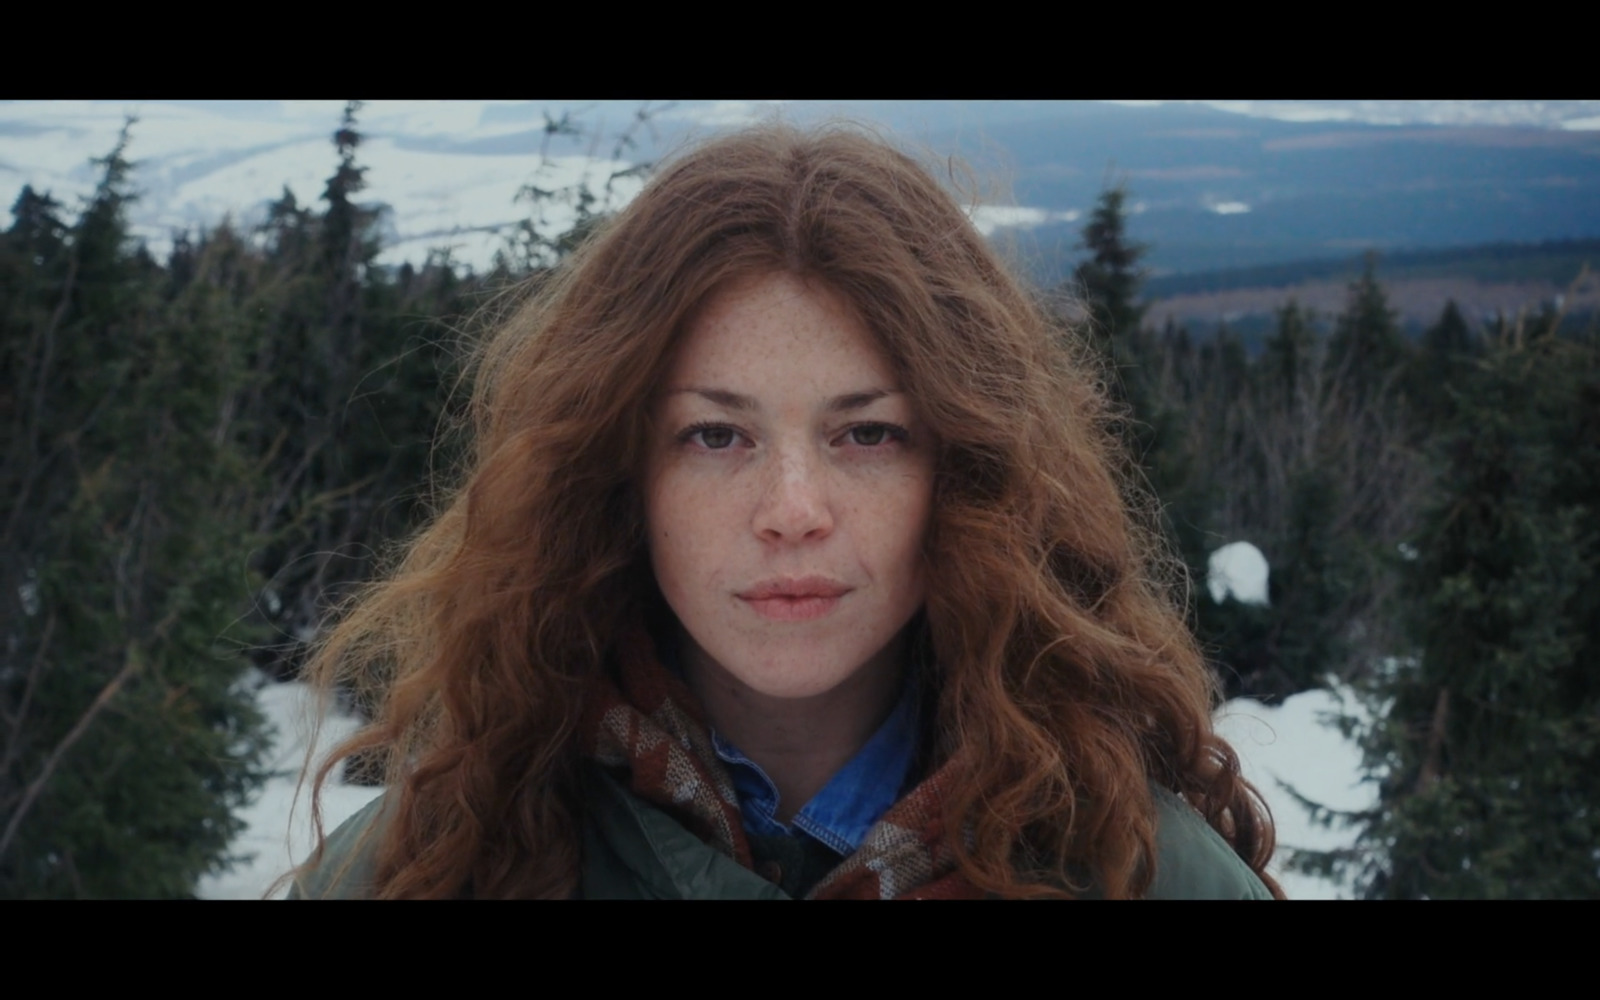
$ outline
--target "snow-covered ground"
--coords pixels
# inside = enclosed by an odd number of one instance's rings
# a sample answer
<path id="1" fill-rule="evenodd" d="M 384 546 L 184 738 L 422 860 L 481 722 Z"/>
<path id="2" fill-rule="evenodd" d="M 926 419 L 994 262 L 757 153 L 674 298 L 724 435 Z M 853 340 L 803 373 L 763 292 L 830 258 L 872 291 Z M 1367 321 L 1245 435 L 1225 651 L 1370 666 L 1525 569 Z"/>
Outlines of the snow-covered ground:
<path id="1" fill-rule="evenodd" d="M 1283 861 L 1295 850 L 1327 850 L 1352 846 L 1352 832 L 1311 823 L 1307 811 L 1287 789 L 1330 809 L 1343 812 L 1366 810 L 1374 804 L 1374 786 L 1359 781 L 1361 754 L 1354 742 L 1346 738 L 1335 722 L 1342 715 L 1353 717 L 1361 729 L 1368 721 L 1364 708 L 1349 690 L 1333 684 L 1329 689 L 1305 692 L 1271 708 L 1246 698 L 1231 702 L 1216 714 L 1217 731 L 1238 751 L 1245 776 L 1264 794 L 1276 822 L 1279 839 L 1274 870 L 1290 898 L 1340 898 L 1342 888 L 1324 879 L 1282 871 Z M 1211 599 L 1219 603 L 1231 598 L 1246 604 L 1265 606 L 1269 603 L 1269 564 L 1258 548 L 1248 541 L 1236 541 L 1217 548 L 1208 559 L 1207 588 Z"/>
<path id="2" fill-rule="evenodd" d="M 1351 898 L 1347 888 L 1318 877 L 1283 871 L 1283 863 L 1293 850 L 1327 850 L 1351 847 L 1354 831 L 1313 825 L 1305 808 L 1287 792 L 1285 785 L 1311 801 L 1341 812 L 1371 809 L 1376 801 L 1375 786 L 1361 781 L 1361 750 L 1332 722 L 1344 711 L 1364 720 L 1361 708 L 1347 689 L 1305 691 L 1272 708 L 1246 698 L 1229 702 L 1215 717 L 1218 731 L 1240 755 L 1244 776 L 1262 792 L 1276 823 L 1278 849 L 1271 867 L 1290 899 L 1326 899 Z"/>
<path id="3" fill-rule="evenodd" d="M 257 703 L 277 732 L 270 768 L 273 774 L 254 801 L 238 813 L 248 826 L 232 844 L 231 853 L 243 859 L 230 870 L 202 878 L 196 889 L 197 896 L 210 899 L 258 899 L 266 897 L 276 881 L 309 854 L 314 842 L 309 806 L 309 777 L 302 786 L 300 778 L 317 713 L 316 699 L 304 683 L 273 684 L 258 677 Z M 343 784 L 336 771 L 323 792 L 324 829 L 330 831 L 373 799 L 381 789 Z M 323 752 L 353 733 L 359 724 L 354 718 L 334 712 L 325 716 L 318 742 Z M 286 885 L 276 887 L 275 897 L 280 898 L 288 891 Z"/>

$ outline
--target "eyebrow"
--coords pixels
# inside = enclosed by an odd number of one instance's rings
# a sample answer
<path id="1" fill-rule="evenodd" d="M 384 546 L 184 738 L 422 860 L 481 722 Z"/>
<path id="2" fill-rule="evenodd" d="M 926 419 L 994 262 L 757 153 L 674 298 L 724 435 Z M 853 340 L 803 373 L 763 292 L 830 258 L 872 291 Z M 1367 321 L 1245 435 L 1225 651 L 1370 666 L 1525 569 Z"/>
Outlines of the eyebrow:
<path id="1" fill-rule="evenodd" d="M 666 395 L 692 394 L 701 396 L 711 402 L 728 409 L 741 412 L 753 412 L 760 409 L 759 403 L 752 397 L 722 389 L 710 387 L 688 387 L 669 391 Z M 841 394 L 830 399 L 825 407 L 828 412 L 847 412 L 861 409 L 878 400 L 899 393 L 881 389 L 872 389 Z"/>

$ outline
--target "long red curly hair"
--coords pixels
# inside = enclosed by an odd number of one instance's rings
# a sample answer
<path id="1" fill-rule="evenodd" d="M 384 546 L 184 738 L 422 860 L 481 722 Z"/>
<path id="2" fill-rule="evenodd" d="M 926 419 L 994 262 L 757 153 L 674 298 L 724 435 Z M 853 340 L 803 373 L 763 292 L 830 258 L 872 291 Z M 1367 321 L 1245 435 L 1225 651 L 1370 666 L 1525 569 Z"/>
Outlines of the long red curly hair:
<path id="1" fill-rule="evenodd" d="M 719 285 L 781 271 L 824 283 L 855 306 L 939 442 L 924 628 L 938 699 L 936 753 L 966 762 L 946 805 L 960 868 L 975 887 L 1002 896 L 1071 895 L 1069 872 L 1088 873 L 1106 897 L 1139 897 L 1153 879 L 1156 815 L 1152 783 L 1183 795 L 1262 878 L 1274 845 L 1270 814 L 1210 721 L 1218 690 L 1181 613 L 1180 569 L 1146 528 L 1148 504 L 1128 482 L 1097 364 L 1008 271 L 951 195 L 908 156 L 854 129 L 766 126 L 710 141 L 677 159 L 524 300 L 477 355 L 472 403 L 474 446 L 460 484 L 390 572 L 351 601 L 314 656 L 311 672 L 326 688 L 348 684 L 382 703 L 373 723 L 340 747 L 314 777 L 313 808 L 332 769 L 351 755 L 382 756 L 398 796 L 377 848 L 377 896 L 570 897 L 580 871 L 577 726 L 592 677 L 608 667 L 614 642 L 652 593 L 640 494 L 649 401 L 688 317 Z"/>

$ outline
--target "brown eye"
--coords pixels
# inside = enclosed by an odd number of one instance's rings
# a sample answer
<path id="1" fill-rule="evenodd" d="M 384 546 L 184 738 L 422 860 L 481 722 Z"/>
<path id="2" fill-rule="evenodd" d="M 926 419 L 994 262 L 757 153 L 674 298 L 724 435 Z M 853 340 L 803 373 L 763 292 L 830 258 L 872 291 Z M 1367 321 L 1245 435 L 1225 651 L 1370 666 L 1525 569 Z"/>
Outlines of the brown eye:
<path id="1" fill-rule="evenodd" d="M 867 424 L 853 427 L 850 432 L 852 440 L 858 445 L 870 447 L 882 444 L 888 436 L 888 428 L 881 424 Z"/>
<path id="2" fill-rule="evenodd" d="M 720 450 L 731 446 L 734 440 L 734 433 L 731 428 L 714 426 L 700 429 L 698 433 L 704 446 L 709 449 Z"/>

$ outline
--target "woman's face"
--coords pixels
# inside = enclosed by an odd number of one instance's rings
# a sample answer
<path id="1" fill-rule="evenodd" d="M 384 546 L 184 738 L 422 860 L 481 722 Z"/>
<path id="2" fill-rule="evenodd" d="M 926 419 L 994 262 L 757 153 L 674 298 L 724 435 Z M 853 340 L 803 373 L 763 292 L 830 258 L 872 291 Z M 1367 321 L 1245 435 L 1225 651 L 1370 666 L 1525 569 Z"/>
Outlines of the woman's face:
<path id="1" fill-rule="evenodd" d="M 893 671 L 892 642 L 925 600 L 923 546 L 931 514 L 935 447 L 870 333 L 843 300 L 824 288 L 780 273 L 723 287 L 695 314 L 672 360 L 653 410 L 656 428 L 646 476 L 646 514 L 652 563 L 660 589 L 692 640 L 691 663 L 718 668 L 739 685 L 770 698 L 802 698 L 825 694 L 868 671 Z"/>

